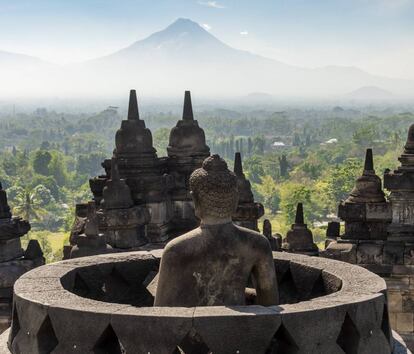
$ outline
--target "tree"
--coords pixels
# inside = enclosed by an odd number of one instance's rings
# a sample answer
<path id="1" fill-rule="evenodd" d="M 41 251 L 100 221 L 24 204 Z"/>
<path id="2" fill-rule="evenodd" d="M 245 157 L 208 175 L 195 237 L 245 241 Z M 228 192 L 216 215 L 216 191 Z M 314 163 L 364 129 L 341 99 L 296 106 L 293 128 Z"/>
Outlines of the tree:
<path id="1" fill-rule="evenodd" d="M 278 158 L 279 162 L 280 174 L 281 177 L 287 177 L 288 173 L 288 164 L 286 155 L 281 155 L 283 156 Z"/>
<path id="2" fill-rule="evenodd" d="M 365 126 L 355 131 L 354 132 L 352 138 L 355 144 L 363 146 L 371 146 L 373 141 L 375 140 L 378 134 L 376 132 L 374 127 L 370 126 Z"/>
<path id="3" fill-rule="evenodd" d="M 153 135 L 154 147 L 156 148 L 160 155 L 164 155 L 166 151 L 167 145 L 168 147 L 169 141 L 170 129 L 164 128 L 160 128 L 155 131 Z"/>
<path id="4" fill-rule="evenodd" d="M 265 175 L 265 173 L 263 167 L 262 159 L 258 156 L 252 156 L 252 157 L 245 159 L 243 163 L 244 170 L 247 174 L 250 181 L 254 183 L 260 183 L 261 179 L 261 177 Z"/>
<path id="5" fill-rule="evenodd" d="M 11 156 L 9 158 L 8 156 L 4 158 L 2 166 L 7 175 L 12 176 L 16 176 L 17 174 L 18 167 L 17 164 L 16 159 Z"/>
<path id="6" fill-rule="evenodd" d="M 42 192 L 44 192 L 44 186 L 38 186 L 34 189 L 24 188 L 20 187 L 17 191 L 14 200 L 15 206 L 12 211 L 17 215 L 28 221 L 34 220 L 40 220 L 42 216 L 46 215 L 47 211 L 43 208 L 45 204 L 42 198 Z"/>
<path id="7" fill-rule="evenodd" d="M 255 136 L 253 139 L 253 152 L 257 154 L 262 155 L 264 154 L 265 141 L 263 137 L 261 136 Z"/>
<path id="8" fill-rule="evenodd" d="M 102 168 L 101 163 L 105 157 L 104 154 L 100 153 L 92 153 L 88 154 L 80 154 L 77 159 L 76 164 L 76 170 L 78 174 L 86 175 L 89 176 L 93 176 L 99 173 L 99 172 Z"/>
<path id="9" fill-rule="evenodd" d="M 61 153 L 54 151 L 52 155 L 52 158 L 48 166 L 49 166 L 49 174 L 54 177 L 54 178 L 59 186 L 63 186 L 66 185 L 68 179 L 68 175 L 65 163 L 64 162 L 64 155 L 63 157 Z"/>
<path id="10" fill-rule="evenodd" d="M 266 208 L 270 209 L 272 213 L 276 213 L 279 208 L 280 197 L 277 185 L 274 179 L 270 175 L 266 175 L 261 178 L 261 183 L 256 185 L 256 189 L 260 196 L 263 203 Z"/>
<path id="11" fill-rule="evenodd" d="M 296 213 L 296 208 L 298 203 L 304 203 L 304 211 L 305 219 L 309 220 L 313 218 L 311 213 L 312 209 L 311 189 L 305 185 L 294 183 L 286 183 L 281 188 L 281 202 L 280 204 L 281 210 L 285 217 L 288 224 L 292 224 L 294 221 Z"/>
<path id="12" fill-rule="evenodd" d="M 33 168 L 35 172 L 41 175 L 46 176 L 50 176 L 49 165 L 52 159 L 52 156 L 49 151 L 42 150 L 38 150 L 38 152 L 37 150 L 33 159 Z"/>
<path id="13" fill-rule="evenodd" d="M 251 137 L 248 137 L 247 144 L 247 150 L 249 157 L 252 153 L 253 147 L 253 145 Z"/>
<path id="14" fill-rule="evenodd" d="M 363 166 L 361 160 L 354 158 L 349 158 L 342 164 L 337 165 L 336 167 L 332 169 L 326 178 L 327 186 L 327 192 L 330 197 L 331 204 L 331 208 L 337 209 L 336 208 L 340 201 L 346 199 L 346 198 L 354 187 L 356 178 L 361 175 Z"/>

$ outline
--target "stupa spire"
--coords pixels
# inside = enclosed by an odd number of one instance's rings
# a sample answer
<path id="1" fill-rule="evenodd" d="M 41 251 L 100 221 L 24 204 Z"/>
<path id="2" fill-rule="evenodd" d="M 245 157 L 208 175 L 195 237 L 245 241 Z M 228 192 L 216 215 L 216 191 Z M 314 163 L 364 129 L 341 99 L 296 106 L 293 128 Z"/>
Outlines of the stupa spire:
<path id="1" fill-rule="evenodd" d="M 193 110 L 192 106 L 191 97 L 191 92 L 189 91 L 185 91 L 184 103 L 183 112 L 183 120 L 187 121 L 191 121 L 194 120 Z"/>
<path id="2" fill-rule="evenodd" d="M 234 167 L 234 172 L 238 177 L 242 177 L 244 176 L 242 162 L 241 158 L 241 154 L 240 152 L 236 152 L 235 154 Z"/>
<path id="3" fill-rule="evenodd" d="M 295 220 L 295 224 L 298 225 L 304 225 L 304 220 L 303 205 L 302 203 L 298 203 L 297 206 Z"/>
<path id="4" fill-rule="evenodd" d="M 263 235 L 267 237 L 270 240 L 272 236 L 272 226 L 270 222 L 270 220 L 266 219 L 263 222 Z"/>
<path id="5" fill-rule="evenodd" d="M 129 104 L 128 113 L 128 120 L 139 120 L 139 116 L 138 103 L 135 89 L 131 89 L 133 90 L 130 90 Z"/>
<path id="6" fill-rule="evenodd" d="M 374 172 L 373 155 L 372 149 L 370 148 L 366 150 L 365 162 L 364 167 L 364 173 L 368 172 L 370 173 Z"/>

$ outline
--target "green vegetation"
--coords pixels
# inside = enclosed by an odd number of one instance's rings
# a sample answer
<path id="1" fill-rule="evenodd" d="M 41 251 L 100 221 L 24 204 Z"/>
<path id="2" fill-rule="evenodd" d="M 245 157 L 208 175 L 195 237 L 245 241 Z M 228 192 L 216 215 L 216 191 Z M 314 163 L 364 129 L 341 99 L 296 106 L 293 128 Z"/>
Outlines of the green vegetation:
<path id="1" fill-rule="evenodd" d="M 345 198 L 352 188 L 356 177 L 361 173 L 363 156 L 367 147 L 373 147 L 376 171 L 381 176 L 385 168 L 396 168 L 409 125 L 414 121 L 414 115 L 408 112 L 399 114 L 397 107 L 380 110 L 372 106 L 362 110 L 337 108 L 332 109 L 313 107 L 278 112 L 246 109 L 230 110 L 210 108 L 196 114 L 200 125 L 204 128 L 212 152 L 224 156 L 232 167 L 234 152 L 242 152 L 244 170 L 251 182 L 255 198 L 264 204 L 268 218 L 272 219 L 274 231 L 285 234 L 293 220 L 296 202 L 304 202 L 306 220 L 319 243 L 324 239 L 324 226 L 336 212 L 339 201 Z M 40 109 L 30 114 L 21 114 L 15 117 L 0 114 L 0 179 L 7 190 L 13 213 L 31 221 L 33 231 L 27 237 L 38 238 L 45 251 L 48 261 L 59 259 L 63 242 L 67 237 L 72 223 L 75 203 L 91 199 L 88 178 L 102 173 L 101 162 L 111 155 L 116 130 L 120 127 L 121 116 L 113 107 L 96 114 L 61 114 Z M 153 131 L 154 143 L 160 157 L 165 155 L 169 132 L 179 118 L 175 113 L 157 113 L 153 110 L 142 117 Z"/>

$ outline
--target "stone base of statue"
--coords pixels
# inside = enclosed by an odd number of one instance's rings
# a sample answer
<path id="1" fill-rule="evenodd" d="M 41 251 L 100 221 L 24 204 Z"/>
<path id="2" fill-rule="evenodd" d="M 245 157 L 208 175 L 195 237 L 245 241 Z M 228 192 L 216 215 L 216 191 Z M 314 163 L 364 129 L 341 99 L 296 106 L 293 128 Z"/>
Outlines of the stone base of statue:
<path id="1" fill-rule="evenodd" d="M 281 305 L 268 307 L 256 306 L 240 306 L 236 308 L 223 306 L 187 308 L 179 307 L 152 307 L 153 295 L 157 285 L 150 281 L 159 268 L 160 255 L 154 252 L 135 252 L 98 256 L 66 261 L 45 266 L 29 273 L 18 280 L 14 289 L 15 305 L 12 327 L 0 337 L 0 352 L 4 354 L 31 353 L 81 353 L 100 352 L 127 353 L 217 353 L 312 353 L 325 354 L 342 353 L 409 354 L 401 338 L 390 330 L 390 320 L 388 313 L 386 285 L 381 278 L 360 267 L 327 259 L 282 253 L 274 253 L 274 262 L 280 288 Z"/>

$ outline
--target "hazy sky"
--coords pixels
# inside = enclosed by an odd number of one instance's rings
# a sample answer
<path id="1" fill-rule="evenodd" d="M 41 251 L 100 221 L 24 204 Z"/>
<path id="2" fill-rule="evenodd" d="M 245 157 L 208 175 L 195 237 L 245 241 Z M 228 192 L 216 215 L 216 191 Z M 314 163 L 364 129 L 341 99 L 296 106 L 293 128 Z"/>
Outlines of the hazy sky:
<path id="1" fill-rule="evenodd" d="M 204 25 L 210 32 L 231 46 L 250 51 L 295 65 L 313 67 L 328 65 L 341 65 L 356 66 L 375 74 L 414 79 L 414 0 L 180 0 L 0 0 L 0 50 L 30 54 L 57 63 L 79 61 L 108 54 L 165 27 L 179 17 L 189 18 Z"/>

